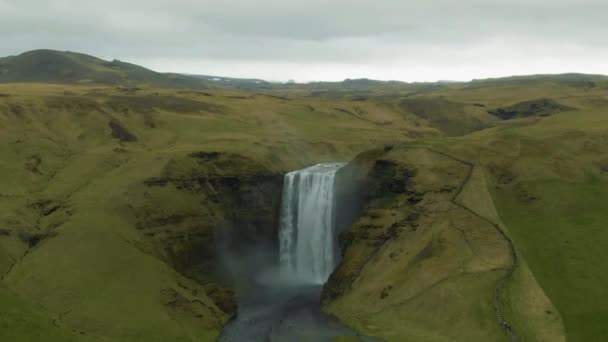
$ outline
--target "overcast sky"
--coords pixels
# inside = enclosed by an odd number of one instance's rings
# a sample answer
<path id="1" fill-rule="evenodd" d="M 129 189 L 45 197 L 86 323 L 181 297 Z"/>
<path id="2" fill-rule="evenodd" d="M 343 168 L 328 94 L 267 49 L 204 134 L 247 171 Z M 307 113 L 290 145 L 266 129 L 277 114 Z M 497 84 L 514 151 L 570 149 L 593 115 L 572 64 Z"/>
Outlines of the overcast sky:
<path id="1" fill-rule="evenodd" d="M 13 55 L 34 49 L 45 48 L 83 52 L 107 59 L 119 59 L 162 71 L 283 80 L 292 79 L 303 81 L 355 78 L 393 79 L 409 81 L 460 80 L 522 74 L 575 72 L 608 74 L 608 0 L 318 0 L 109 0 L 99 1 L 75 0 L 0 0 L 0 55 Z"/>

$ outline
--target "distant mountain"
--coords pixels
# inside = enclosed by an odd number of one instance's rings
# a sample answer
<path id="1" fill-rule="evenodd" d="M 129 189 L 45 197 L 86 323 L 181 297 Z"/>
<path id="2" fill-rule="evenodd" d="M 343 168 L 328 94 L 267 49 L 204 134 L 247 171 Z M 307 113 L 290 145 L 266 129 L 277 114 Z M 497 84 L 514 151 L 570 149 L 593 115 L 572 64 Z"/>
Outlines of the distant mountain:
<path id="1" fill-rule="evenodd" d="M 608 82 L 608 76 L 603 75 L 572 73 L 567 73 L 563 74 L 546 74 L 528 75 L 504 77 L 500 78 L 478 79 L 473 80 L 466 85 L 475 86 L 508 85 L 513 86 L 530 85 L 544 83 L 554 83 L 579 88 L 593 88 L 597 86 L 605 87 Z"/>
<path id="2" fill-rule="evenodd" d="M 272 82 L 260 79 L 244 78 L 236 78 L 220 76 L 204 75 L 188 75 L 190 76 L 202 79 L 208 81 L 212 82 L 225 83 L 232 83 L 253 84 L 271 84 Z"/>
<path id="3" fill-rule="evenodd" d="M 237 78 L 220 76 L 204 75 L 188 75 L 205 81 L 209 86 L 214 87 L 247 91 L 271 90 L 282 83 L 270 82 L 265 80 L 252 78 Z"/>
<path id="4" fill-rule="evenodd" d="M 34 50 L 15 56 L 0 58 L 0 83 L 32 82 L 70 84 L 91 84 L 124 85 L 132 86 L 139 85 L 162 88 L 183 88 L 204 89 L 209 87 L 201 79 L 187 75 L 159 73 L 140 66 L 116 60 L 108 61 L 84 54 L 51 50 Z"/>
<path id="5" fill-rule="evenodd" d="M 590 88 L 599 87 L 604 88 L 608 86 L 608 76 L 579 74 L 534 75 L 475 80 L 468 82 L 457 82 L 447 81 L 410 83 L 398 81 L 382 81 L 364 78 L 358 79 L 349 79 L 339 82 L 285 83 L 270 82 L 260 79 L 236 78 L 217 76 L 170 73 L 161 73 L 133 64 L 117 60 L 109 61 L 81 53 L 51 50 L 33 50 L 19 55 L 0 58 L 0 83 L 36 82 L 41 83 L 76 84 L 94 84 L 132 86 L 145 86 L 159 88 L 170 88 L 207 89 L 214 88 L 258 92 L 293 92 L 300 95 L 318 97 L 350 97 L 358 98 L 376 93 L 386 96 L 407 93 L 411 95 L 429 91 L 434 91 L 447 87 L 471 87 L 502 86 L 506 85 L 517 86 L 544 83 L 556 83 L 578 88 Z"/>

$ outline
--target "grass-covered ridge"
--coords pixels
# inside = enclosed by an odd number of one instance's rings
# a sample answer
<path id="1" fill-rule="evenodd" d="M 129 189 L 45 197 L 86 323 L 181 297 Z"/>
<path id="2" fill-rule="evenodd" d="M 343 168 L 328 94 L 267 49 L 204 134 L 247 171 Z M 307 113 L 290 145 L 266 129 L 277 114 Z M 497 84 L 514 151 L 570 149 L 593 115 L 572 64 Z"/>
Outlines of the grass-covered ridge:
<path id="1" fill-rule="evenodd" d="M 32 50 L 16 56 L 0 58 L 0 83 L 33 82 L 38 82 L 62 84 L 97 84 L 131 86 L 142 85 L 164 88 L 186 88 L 203 89 L 208 88 L 202 80 L 184 75 L 158 73 L 140 66 L 117 60 L 107 61 L 88 55 L 74 52 L 49 50 Z"/>

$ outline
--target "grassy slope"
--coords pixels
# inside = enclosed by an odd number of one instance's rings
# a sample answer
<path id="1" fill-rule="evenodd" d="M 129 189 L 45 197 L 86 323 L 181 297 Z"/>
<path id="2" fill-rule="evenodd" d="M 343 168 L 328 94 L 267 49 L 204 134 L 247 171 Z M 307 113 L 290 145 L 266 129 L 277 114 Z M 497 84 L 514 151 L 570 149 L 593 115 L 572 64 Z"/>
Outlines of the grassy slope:
<path id="1" fill-rule="evenodd" d="M 608 218 L 603 204 L 608 190 L 608 176 L 600 170 L 599 163 L 608 156 L 604 148 L 608 132 L 602 123 L 608 122 L 604 111 L 592 109 L 581 114 L 574 123 L 568 117 L 556 118 L 549 130 L 530 129 L 526 134 L 533 134 L 537 140 L 530 143 L 534 147 L 521 151 L 519 159 L 535 157 L 544 160 L 543 168 L 534 172 L 522 172 L 518 185 L 537 199 L 533 201 L 522 201 L 517 192 L 497 188 L 495 195 L 502 216 L 512 229 L 514 237 L 519 241 L 522 254 L 528 256 L 529 263 L 539 281 L 562 314 L 569 341 L 599 341 L 606 332 L 605 328 L 608 321 L 604 300 L 605 290 L 601 284 L 606 283 L 604 251 L 608 235 L 605 229 Z M 558 118 L 567 121 L 567 131 L 558 135 Z M 553 147 L 552 151 L 545 151 L 547 144 Z"/>
<path id="2" fill-rule="evenodd" d="M 222 92 L 207 94 L 191 91 L 143 90 L 132 94 L 111 88 L 13 84 L 0 87 L 0 116 L 0 229 L 11 229 L 10 236 L 0 236 L 0 267 L 7 271 L 15 259 L 20 259 L 2 281 L 11 290 L 3 292 L 3 302 L 11 302 L 17 314 L 5 316 L 8 322 L 24 321 L 61 340 L 67 335 L 94 339 L 207 340 L 215 337 L 224 318 L 204 293 L 192 298 L 178 283 L 197 288 L 166 264 L 145 253 L 147 243 L 134 231 L 134 217 L 126 204 L 140 205 L 136 190 L 147 177 L 158 176 L 166 162 L 194 151 L 215 150 L 239 153 L 255 158 L 271 169 L 281 171 L 323 161 L 348 160 L 360 152 L 376 146 L 440 134 L 431 121 L 399 108 L 400 97 L 362 101 L 307 98 L 282 99 L 263 95 Z M 427 89 L 414 96 L 427 100 L 442 96 L 452 103 L 467 104 L 466 116 L 488 119 L 474 103 L 496 108 L 547 96 L 579 111 L 559 113 L 550 117 L 491 122 L 499 126 L 461 138 L 426 140 L 426 144 L 479 164 L 486 174 L 476 174 L 461 200 L 490 217 L 506 224 L 524 261 L 507 289 L 507 316 L 525 341 L 559 340 L 562 315 L 568 338 L 574 341 L 596 341 L 606 319 L 601 287 L 603 270 L 597 241 L 605 241 L 600 225 L 605 215 L 595 197 L 604 194 L 606 174 L 599 171 L 599 163 L 605 158 L 606 108 L 608 101 L 602 90 L 540 82 L 531 84 L 459 85 Z M 499 272 L 485 271 L 475 275 L 464 274 L 451 260 L 464 260 L 466 267 L 481 267 L 462 239 L 444 224 L 426 223 L 432 229 L 413 239 L 402 238 L 389 245 L 376 260 L 372 260 L 350 297 L 336 303 L 336 314 L 362 331 L 396 341 L 402 336 L 428 340 L 499 340 L 503 336 L 492 316 L 491 294 Z M 406 247 L 416 251 L 439 236 L 449 242 L 449 252 L 408 265 L 408 257 L 392 261 L 391 253 Z M 27 247 L 17 233 L 54 230 L 59 235 L 41 242 L 20 260 Z M 135 143 L 121 143 L 111 137 L 110 120 L 118 121 L 139 139 Z M 432 283 L 434 274 L 454 273 L 455 277 L 410 301 L 412 291 Z M 45 217 L 32 203 L 49 198 L 63 205 L 63 209 Z M 472 217 L 447 217 L 473 229 L 487 229 Z M 499 213 L 495 217 L 488 203 L 486 187 L 490 189 Z M 394 288 L 386 300 L 379 300 L 380 292 L 391 283 Z M 498 247 L 486 249 L 487 257 L 501 259 Z M 432 163 L 448 163 L 439 171 L 459 168 L 440 158 Z M 396 150 L 397 161 L 409 161 L 407 152 Z M 582 230 L 592 239 L 569 236 Z M 541 200 L 531 202 L 522 188 Z M 490 235 L 480 240 L 481 245 L 495 237 Z M 415 270 L 401 275 L 402 266 Z M 539 305 L 530 306 L 520 298 L 525 298 Z M 181 291 L 179 296 L 166 290 Z"/>
<path id="3" fill-rule="evenodd" d="M 380 183 L 380 188 L 393 187 L 395 177 L 406 170 L 417 170 L 409 190 L 417 194 L 399 191 L 389 195 L 374 196 L 364 215 L 351 230 L 352 241 L 347 249 L 344 261 L 338 270 L 337 277 L 348 277 L 354 267 L 355 279 L 350 288 L 327 307 L 329 311 L 365 333 L 393 342 L 401 339 L 427 341 L 499 341 L 502 335 L 492 313 L 492 294 L 494 286 L 510 263 L 508 248 L 493 227 L 474 215 L 452 203 L 450 199 L 458 194 L 457 190 L 466 178 L 468 167 L 425 148 L 398 147 L 379 158 L 383 161 L 389 160 L 398 165 L 398 171 Z M 356 266 L 361 257 L 365 260 L 359 271 Z M 414 205 L 409 204 L 415 196 L 421 200 Z M 371 176 L 377 179 L 377 163 Z"/>
<path id="4" fill-rule="evenodd" d="M 498 122 L 497 127 L 455 139 L 433 139 L 421 143 L 479 165 L 460 201 L 486 218 L 506 226 L 515 243 L 520 258 L 518 268 L 503 292 L 506 317 L 523 341 L 557 341 L 566 338 L 572 341 L 600 341 L 605 333 L 606 320 L 603 288 L 605 268 L 601 250 L 604 246 L 606 215 L 602 205 L 606 192 L 606 172 L 600 170 L 600 165 L 606 161 L 605 143 L 608 132 L 607 102 L 603 88 L 570 87 L 555 83 L 512 84 L 499 82 L 481 87 L 456 87 L 433 94 L 455 102 L 468 103 L 477 102 L 489 108 L 509 105 L 528 100 L 549 97 L 578 110 L 555 114 L 549 117 Z M 391 258 L 389 251 L 408 249 L 406 242 L 393 241 L 379 249 L 357 277 L 352 290 L 329 306 L 328 310 L 366 333 L 396 341 L 398 336 L 409 336 L 423 340 L 472 340 L 505 339 L 500 332 L 493 337 L 467 336 L 472 326 L 462 325 L 455 333 L 446 326 L 457 326 L 454 319 L 467 306 L 462 303 L 452 308 L 442 303 L 441 295 L 430 292 L 425 295 L 425 304 L 414 307 L 409 304 L 393 307 L 385 305 L 388 299 L 371 301 L 365 291 L 364 279 L 376 279 L 375 294 L 392 284 L 390 299 L 396 293 L 407 296 L 409 286 L 394 286 L 395 280 L 404 269 L 391 272 L 393 262 L 402 263 L 403 257 Z M 458 297 L 467 297 L 466 292 L 455 285 L 444 285 Z M 485 287 L 478 288 L 476 293 L 487 293 L 490 297 L 494 286 L 491 282 Z M 439 219 L 426 229 L 438 229 L 444 220 Z M 492 315 L 491 304 L 486 302 L 485 315 Z M 479 315 L 466 324 L 483 322 Z M 414 283 L 424 283 L 424 278 L 418 277 Z M 477 326 L 475 332 L 480 333 L 485 329 Z M 439 310 L 445 315 L 438 321 Z M 352 257 L 347 249 L 347 262 Z M 435 321 L 438 326 L 427 326 Z M 421 165 L 415 159 L 412 165 Z"/>
<path id="5" fill-rule="evenodd" d="M 73 341 L 77 340 L 76 336 L 64 331 L 58 327 L 54 325 L 50 314 L 38 306 L 25 300 L 4 287 L 0 287 L 0 301 L 3 309 L 0 315 L 0 339 L 7 341 Z"/>
<path id="6" fill-rule="evenodd" d="M 507 223 L 512 227 L 513 235 L 520 243 L 522 254 L 527 255 L 530 264 L 539 280 L 545 287 L 548 294 L 562 314 L 570 341 L 598 341 L 607 333 L 605 324 L 608 320 L 608 313 L 602 300 L 605 294 L 606 273 L 604 271 L 606 242 L 608 237 L 605 230 L 608 218 L 603 212 L 608 188 L 608 181 L 585 181 L 579 184 L 566 184 L 559 182 L 537 182 L 526 184 L 529 189 L 542 198 L 542 209 L 539 202 L 533 206 L 521 204 L 514 196 L 507 194 L 497 194 L 499 208 Z"/>
<path id="7" fill-rule="evenodd" d="M 140 207 L 156 192 L 142 188 L 141 181 L 159 175 L 168 161 L 200 150 L 236 152 L 257 159 L 273 170 L 295 169 L 322 160 L 346 160 L 371 145 L 381 145 L 402 140 L 412 127 L 397 113 L 379 109 L 362 120 L 334 107 L 355 111 L 354 103 L 317 100 L 285 100 L 259 95 L 146 90 L 131 95 L 113 88 L 79 87 L 23 84 L 1 86 L 0 93 L 9 94 L 0 98 L 0 134 L 1 229 L 8 229 L 8 235 L 0 237 L 1 264 L 4 286 L 14 292 L 3 292 L 3 302 L 14 307 L 17 314 L 6 316 L 7 324 L 12 326 L 22 319 L 25 326 L 39 326 L 41 336 L 55 336 L 61 341 L 66 335 L 90 340 L 214 340 L 227 318 L 205 294 L 205 289 L 180 275 L 167 264 L 150 254 L 154 247 L 135 229 L 134 207 Z M 110 121 L 118 122 L 137 138 L 136 142 L 124 143 L 111 136 Z M 168 186 L 162 194 L 173 201 L 193 201 Z M 30 249 L 22 240 L 37 233 L 43 240 Z M 373 109 L 378 105 L 370 103 L 355 105 Z M 376 124 L 387 120 L 395 121 L 391 126 Z M 60 205 L 58 210 L 45 214 L 55 204 Z M 40 311 L 30 302 L 44 306 L 47 310 Z M 20 333 L 15 331 L 24 340 L 36 340 Z M 39 205 L 50 199 L 51 205 Z"/>
<path id="8" fill-rule="evenodd" d="M 578 96 L 567 94 L 568 88 L 558 89 L 554 86 L 542 92 L 557 95 L 562 102 L 580 110 L 556 114 L 533 125 L 522 121 L 522 127 L 507 127 L 480 132 L 458 142 L 451 142 L 449 148 L 484 163 L 492 179 L 492 192 L 500 217 L 508 227 L 518 249 L 536 278 L 563 318 L 568 341 L 600 341 L 605 334 L 606 316 L 603 285 L 605 272 L 605 262 L 602 251 L 608 238 L 605 228 L 607 217 L 602 203 L 606 195 L 608 175 L 599 166 L 608 157 L 605 146 L 608 135 L 608 119 L 603 92 L 587 92 Z M 534 336 L 524 317 L 518 319 L 517 306 L 533 307 L 528 303 L 519 303 L 521 295 L 516 294 L 519 284 L 511 284 L 508 294 L 515 323 L 519 323 L 524 332 Z M 551 322 L 557 313 L 549 306 L 534 314 Z M 541 334 L 534 337 L 538 340 L 549 340 Z M 535 327 L 536 335 L 543 327 Z"/>
<path id="9" fill-rule="evenodd" d="M 33 82 L 38 82 L 64 84 L 95 84 L 137 86 L 148 86 L 166 88 L 184 88 L 203 89 L 208 88 L 202 80 L 184 75 L 158 73 L 143 67 L 115 60 L 110 62 L 91 56 L 79 53 L 50 50 L 32 50 L 17 56 L 0 58 L 0 83 Z"/>

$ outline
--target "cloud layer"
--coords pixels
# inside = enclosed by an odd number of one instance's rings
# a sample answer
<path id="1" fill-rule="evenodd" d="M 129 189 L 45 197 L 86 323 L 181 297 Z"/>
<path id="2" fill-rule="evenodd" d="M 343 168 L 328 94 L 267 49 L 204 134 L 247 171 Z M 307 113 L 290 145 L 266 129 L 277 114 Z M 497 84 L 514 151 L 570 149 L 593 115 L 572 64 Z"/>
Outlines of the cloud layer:
<path id="1" fill-rule="evenodd" d="M 83 52 L 110 59 L 116 58 L 144 65 L 160 71 L 213 74 L 281 80 L 292 78 L 302 81 L 319 80 L 338 80 L 357 77 L 426 81 L 441 79 L 467 79 L 517 74 L 569 72 L 608 73 L 608 3 L 604 0 L 429 0 L 425 1 L 389 0 L 309 0 L 305 1 L 251 0 L 157 0 L 105 1 L 49 0 L 0 0 L 0 55 L 17 54 L 31 49 L 48 48 Z"/>

